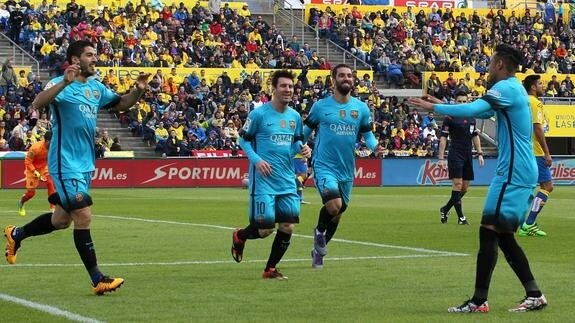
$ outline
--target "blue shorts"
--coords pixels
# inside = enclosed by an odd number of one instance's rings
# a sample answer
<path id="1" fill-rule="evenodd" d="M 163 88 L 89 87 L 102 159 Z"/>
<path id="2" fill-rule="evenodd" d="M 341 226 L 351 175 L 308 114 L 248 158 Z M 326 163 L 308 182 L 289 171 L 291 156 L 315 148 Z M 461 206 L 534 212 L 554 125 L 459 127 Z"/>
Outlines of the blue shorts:
<path id="1" fill-rule="evenodd" d="M 65 211 L 70 212 L 77 209 L 81 209 L 93 205 L 92 199 L 89 194 L 89 190 L 92 172 L 85 172 L 87 173 L 68 174 L 61 176 L 57 174 L 53 175 L 52 177 L 58 198 L 52 203 L 61 205 Z"/>
<path id="2" fill-rule="evenodd" d="M 306 174 L 308 170 L 308 166 L 307 161 L 306 159 L 298 158 L 293 158 L 293 163 L 294 169 L 296 174 Z"/>
<path id="3" fill-rule="evenodd" d="M 322 199 L 322 203 L 324 204 L 328 201 L 337 198 L 342 198 L 342 207 L 346 208 L 349 204 L 353 185 L 353 181 L 338 181 L 332 174 L 324 173 L 314 173 L 314 180 L 316 188 L 317 188 Z"/>
<path id="4" fill-rule="evenodd" d="M 533 198 L 533 192 L 534 186 L 519 186 L 511 184 L 497 182 L 490 185 L 488 192 L 483 211 L 481 224 L 487 224 L 494 225 L 503 232 L 515 232 L 520 225 L 524 222 L 525 216 L 531 205 Z"/>
<path id="5" fill-rule="evenodd" d="M 536 156 L 536 161 L 538 168 L 538 183 L 541 183 L 548 182 L 552 181 L 552 176 L 549 167 L 546 166 L 545 162 L 545 158 L 541 156 Z"/>
<path id="6" fill-rule="evenodd" d="M 259 229 L 271 229 L 275 227 L 275 223 L 299 223 L 300 206 L 300 199 L 295 191 L 292 193 L 278 195 L 264 194 L 254 195 L 250 197 L 249 212 L 249 218 L 250 224 Z"/>

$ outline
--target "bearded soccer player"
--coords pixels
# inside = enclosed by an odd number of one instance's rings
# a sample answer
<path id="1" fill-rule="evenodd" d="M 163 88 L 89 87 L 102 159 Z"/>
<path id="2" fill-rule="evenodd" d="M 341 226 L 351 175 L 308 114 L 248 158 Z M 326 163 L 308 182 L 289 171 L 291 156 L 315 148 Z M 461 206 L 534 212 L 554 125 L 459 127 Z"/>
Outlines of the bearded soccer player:
<path id="1" fill-rule="evenodd" d="M 473 117 L 486 119 L 496 115 L 497 124 L 498 156 L 496 171 L 489 187 L 483 210 L 481 225 L 479 232 L 479 249 L 476 260 L 475 290 L 472 297 L 459 306 L 449 307 L 448 313 L 467 313 L 480 312 L 485 313 L 489 311 L 488 296 L 492 276 L 498 257 L 498 248 L 502 250 L 508 263 L 524 287 L 525 296 L 519 304 L 508 311 L 513 312 L 524 312 L 543 309 L 549 303 L 540 290 L 531 270 L 527 257 L 515 238 L 514 233 L 522 223 L 533 198 L 533 191 L 537 178 L 537 166 L 533 155 L 532 136 L 533 129 L 527 92 L 515 75 L 522 60 L 522 55 L 520 51 L 506 44 L 496 46 L 489 67 L 488 90 L 485 95 L 471 103 L 450 105 L 431 102 L 426 98 L 410 98 L 410 103 L 428 110 L 456 117 Z"/>
<path id="2" fill-rule="evenodd" d="M 250 163 L 249 176 L 249 225 L 243 229 L 238 229 L 233 232 L 231 253 L 236 262 L 241 262 L 246 241 L 264 238 L 273 233 L 277 222 L 278 226 L 267 263 L 262 275 L 263 279 L 273 279 L 284 280 L 288 277 L 280 272 L 277 265 L 289 247 L 295 224 L 299 223 L 300 207 L 300 200 L 296 191 L 295 174 L 292 159 L 298 153 L 305 158 L 309 158 L 311 151 L 308 146 L 303 144 L 302 118 L 298 112 L 288 106 L 292 99 L 294 88 L 294 75 L 288 70 L 277 70 L 272 76 L 273 97 L 271 101 L 250 112 L 247 120 L 243 127 L 239 143 L 248 158 Z"/>
<path id="3" fill-rule="evenodd" d="M 26 212 L 24 204 L 35 196 L 36 192 L 36 188 L 40 185 L 40 181 L 46 183 L 48 196 L 51 196 L 55 191 L 54 185 L 51 177 L 48 172 L 47 159 L 52 133 L 48 130 L 44 135 L 44 140 L 34 143 L 29 149 L 25 159 L 26 191 L 22 196 L 18 202 L 18 212 L 20 216 L 25 216 Z M 51 211 L 54 211 L 54 205 L 50 204 Z"/>
<path id="4" fill-rule="evenodd" d="M 533 236 L 537 237 L 546 236 L 546 232 L 542 231 L 536 223 L 537 217 L 546 203 L 553 188 L 552 176 L 550 170 L 552 163 L 552 159 L 545 138 L 545 121 L 543 103 L 537 99 L 544 94 L 544 90 L 540 75 L 529 75 L 524 79 L 523 84 L 529 95 L 529 103 L 532 111 L 533 127 L 533 147 L 538 169 L 538 182 L 540 187 L 536 194 L 532 204 L 531 209 L 525 221 L 520 228 L 518 232 L 518 236 Z"/>
<path id="5" fill-rule="evenodd" d="M 116 290 L 125 282 L 122 278 L 115 278 L 104 275 L 98 266 L 95 249 L 90 230 L 92 215 L 91 209 L 92 201 L 89 191 L 92 174 L 95 168 L 95 158 L 94 141 L 98 109 L 107 106 L 121 110 L 128 110 L 144 94 L 150 74 L 140 74 L 135 83 L 135 88 L 127 94 L 120 96 L 92 77 L 96 72 L 95 68 L 98 58 L 95 46 L 89 41 L 81 40 L 69 44 L 66 57 L 69 64 L 63 75 L 50 80 L 44 90 L 36 96 L 33 104 L 39 108 L 49 106 L 53 125 L 52 132 L 51 148 L 48 153 L 48 167 L 57 192 L 49 197 L 49 201 L 56 205 L 55 212 L 43 214 L 22 227 L 6 226 L 4 232 L 7 243 L 5 256 L 8 263 L 13 265 L 16 261 L 16 254 L 24 239 L 34 236 L 48 234 L 56 230 L 65 229 L 74 224 L 73 237 L 76 249 L 90 277 L 93 293 L 99 295 Z"/>
<path id="6" fill-rule="evenodd" d="M 349 206 L 355 171 L 355 155 L 354 148 L 359 134 L 363 135 L 367 147 L 378 155 L 382 152 L 372 131 L 371 113 L 365 103 L 351 96 L 354 85 L 354 80 L 352 68 L 345 64 L 339 64 L 332 69 L 331 74 L 334 85 L 334 95 L 320 100 L 312 106 L 309 114 L 304 123 L 304 138 L 306 142 L 312 131 L 316 131 L 316 136 L 312 164 L 315 184 L 322 199 L 323 206 L 320 210 L 317 225 L 314 231 L 314 246 L 311 252 L 312 268 L 323 268 L 323 257 L 327 254 L 327 245 L 334 235 L 336 231 L 342 215 Z"/>

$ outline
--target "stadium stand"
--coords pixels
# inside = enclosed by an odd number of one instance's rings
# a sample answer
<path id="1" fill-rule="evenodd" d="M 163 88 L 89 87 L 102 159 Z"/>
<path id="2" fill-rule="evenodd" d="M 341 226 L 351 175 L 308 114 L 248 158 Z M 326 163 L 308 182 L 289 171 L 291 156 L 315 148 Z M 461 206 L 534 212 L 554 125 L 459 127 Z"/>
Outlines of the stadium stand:
<path id="1" fill-rule="evenodd" d="M 330 94 L 329 60 L 319 56 L 309 44 L 302 44 L 294 37 L 287 36 L 272 23 L 250 12 L 245 2 L 222 3 L 222 8 L 209 8 L 207 2 L 187 1 L 163 6 L 157 1 L 128 2 L 89 0 L 72 0 L 64 5 L 55 1 L 23 1 L 19 3 L 9 0 L 0 11 L 0 20 L 5 33 L 36 57 L 54 75 L 59 75 L 66 66 L 64 56 L 69 42 L 78 39 L 91 39 L 99 52 L 98 79 L 119 93 L 129 90 L 135 76 L 142 72 L 151 71 L 153 75 L 147 95 L 126 113 L 102 112 L 110 120 L 100 124 L 101 130 L 96 147 L 103 157 L 110 148 L 114 137 L 127 127 L 135 140 L 146 142 L 149 151 L 168 156 L 188 156 L 197 150 L 238 150 L 234 143 L 249 111 L 268 101 L 271 93 L 269 74 L 279 67 L 293 69 L 298 76 L 292 106 L 303 114 L 318 99 Z M 455 88 L 463 72 L 463 86 L 468 86 L 470 94 L 480 95 L 485 83 L 477 85 L 475 73 L 484 73 L 494 46 L 503 41 L 521 46 L 525 53 L 524 72 L 569 73 L 573 66 L 571 19 L 564 19 L 563 7 L 538 12 L 534 9 L 499 10 L 390 8 L 366 6 L 306 5 L 305 20 L 320 30 L 320 37 L 330 39 L 371 65 L 373 71 L 357 70 L 354 95 L 363 99 L 373 112 L 374 130 L 381 143 L 388 149 L 387 156 L 434 156 L 437 140 L 433 133 L 437 126 L 436 121 L 423 123 L 430 116 L 421 116 L 396 97 L 382 97 L 374 81 L 382 78 L 391 88 L 409 86 L 440 91 L 428 82 L 433 71 L 439 83 L 453 81 L 439 73 L 451 73 Z M 43 81 L 25 70 L 23 75 L 15 75 L 10 84 L 0 80 L 0 118 L 4 124 L 0 149 L 26 148 L 13 143 L 12 129 L 24 121 L 41 120 L 45 112 L 29 107 L 34 94 L 41 90 Z M 36 136 L 42 136 L 39 126 L 48 124 L 44 121 L 25 126 Z M 359 141 L 356 154 L 363 157 L 372 155 Z M 116 142 L 116 149 L 128 141 L 123 139 Z M 557 94 L 568 95 L 560 86 Z M 12 68 L 12 73 L 19 74 L 20 68 Z M 473 81 L 464 79 L 467 72 Z"/>

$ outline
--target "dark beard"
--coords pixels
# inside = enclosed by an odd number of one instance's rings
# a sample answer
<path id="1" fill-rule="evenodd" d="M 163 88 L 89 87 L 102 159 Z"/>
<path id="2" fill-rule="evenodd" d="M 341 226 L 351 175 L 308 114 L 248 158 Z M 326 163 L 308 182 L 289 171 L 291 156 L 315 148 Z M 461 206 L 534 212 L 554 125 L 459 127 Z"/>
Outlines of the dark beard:
<path id="1" fill-rule="evenodd" d="M 336 83 L 336 88 L 339 93 L 345 96 L 349 94 L 351 91 L 352 87 L 350 84 L 348 88 L 345 88 L 343 87 L 344 83 L 338 83 L 337 85 Z"/>

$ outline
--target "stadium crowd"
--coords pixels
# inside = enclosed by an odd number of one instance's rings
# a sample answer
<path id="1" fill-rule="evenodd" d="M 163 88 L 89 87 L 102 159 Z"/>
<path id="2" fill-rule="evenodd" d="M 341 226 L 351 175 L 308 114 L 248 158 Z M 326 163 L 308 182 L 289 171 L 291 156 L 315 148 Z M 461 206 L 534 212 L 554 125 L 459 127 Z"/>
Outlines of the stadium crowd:
<path id="1" fill-rule="evenodd" d="M 5 30 L 15 42 L 26 48 L 57 75 L 66 67 L 65 54 L 69 42 L 79 39 L 91 39 L 97 46 L 100 66 L 158 67 L 145 97 L 126 113 L 118 116 L 121 122 L 129 127 L 135 136 L 140 136 L 157 150 L 169 156 L 188 156 L 194 150 L 226 150 L 237 151 L 236 139 L 249 111 L 270 100 L 271 92 L 270 79 L 264 80 L 258 71 L 242 79 L 231 79 L 225 71 L 212 85 L 202 75 L 195 72 L 185 78 L 179 77 L 175 70 L 180 67 L 193 67 L 296 68 L 303 70 L 298 76 L 292 107 L 304 114 L 314 102 L 332 92 L 330 77 L 308 81 L 307 74 L 309 69 L 331 69 L 331 64 L 311 49 L 308 43 L 300 44 L 295 36 L 286 40 L 281 31 L 261 19 L 251 15 L 248 8 L 232 9 L 226 4 L 215 13 L 197 3 L 193 8 L 186 8 L 183 4 L 155 8 L 144 1 L 136 5 L 130 2 L 124 7 L 115 7 L 100 3 L 96 8 L 84 8 L 72 0 L 63 8 L 54 0 L 49 4 L 45 1 L 36 8 L 25 0 L 19 3 L 9 0 L 0 8 L 10 14 L 0 13 Z M 434 151 L 435 121 L 427 130 L 420 116 L 394 97 L 383 98 L 368 75 L 356 76 L 354 96 L 364 99 L 374 114 L 374 129 L 382 145 L 386 145 L 390 156 L 432 156 Z M 33 121 L 46 119 L 46 111 L 39 111 L 30 105 L 35 94 L 43 88 L 42 81 L 32 73 L 14 70 L 9 60 L 2 66 L 3 76 L 0 81 L 0 115 L 5 128 L 0 127 L 3 140 L 1 150 L 23 150 L 42 135 L 50 123 Z M 128 91 L 134 81 L 128 77 L 119 77 L 112 71 L 100 76 L 103 83 L 120 93 Z M 114 141 L 105 130 L 97 135 L 96 147 L 98 156 L 111 149 Z M 357 142 L 357 156 L 366 157 L 372 154 L 362 143 Z M 27 130 L 21 135 L 13 135 L 21 128 Z M 162 73 L 164 67 L 171 67 L 170 73 Z"/>
<path id="2" fill-rule="evenodd" d="M 100 67 L 158 67 L 145 97 L 126 113 L 117 117 L 137 136 L 168 156 L 189 156 L 194 149 L 237 151 L 236 140 L 249 111 L 270 100 L 271 83 L 257 71 L 243 79 L 231 79 L 225 71 L 213 82 L 195 72 L 184 78 L 178 75 L 177 69 L 182 67 L 296 68 L 302 71 L 298 76 L 292 106 L 304 116 L 315 101 L 332 93 L 330 77 L 308 81 L 307 72 L 311 69 L 331 69 L 331 64 L 305 43 L 301 45 L 295 35 L 288 39 L 276 27 L 251 14 L 248 6 L 233 10 L 227 3 L 218 9 L 203 7 L 199 2 L 190 9 L 183 5 L 157 6 L 158 2 L 127 3 L 124 8 L 99 2 L 96 8 L 85 8 L 72 0 L 62 7 L 54 0 L 49 5 L 45 0 L 36 8 L 25 0 L 19 3 L 9 0 L 0 6 L 0 23 L 13 40 L 31 52 L 57 76 L 66 67 L 65 52 L 70 41 L 89 38 L 97 47 Z M 405 82 L 420 86 L 422 71 L 454 71 L 485 72 L 494 46 L 501 41 L 516 43 L 526 53 L 523 68 L 534 72 L 569 73 L 573 64 L 571 24 L 564 24 L 561 13 L 551 17 L 525 12 L 524 16 L 505 17 L 501 11 L 486 17 L 460 15 L 449 9 L 415 13 L 409 6 L 400 16 L 395 8 L 362 15 L 354 6 L 350 12 L 312 11 L 311 22 L 319 27 L 321 36 L 337 41 L 373 66 L 376 75 L 401 88 Z M 385 156 L 434 156 L 437 145 L 437 124 L 432 114 L 423 116 L 395 97 L 382 97 L 369 75 L 357 75 L 353 95 L 364 100 L 373 112 L 374 132 L 386 150 Z M 3 65 L 0 81 L 0 150 L 24 150 L 50 126 L 45 112 L 30 106 L 35 94 L 41 90 L 43 81 L 33 74 L 14 70 L 8 59 Z M 481 94 L 486 85 L 479 80 L 446 80 L 449 91 L 436 91 L 448 102 L 462 81 L 470 94 Z M 112 70 L 99 76 L 103 83 L 120 93 L 128 91 L 134 81 L 128 77 L 118 77 Z M 111 149 L 114 140 L 103 131 L 97 135 L 96 147 L 101 152 Z M 373 155 L 358 141 L 357 154 L 362 157 Z"/>
<path id="3" fill-rule="evenodd" d="M 536 10 L 518 8 L 516 11 L 508 10 L 491 10 L 484 16 L 474 9 L 471 15 L 465 14 L 471 9 L 432 8 L 428 11 L 412 7 L 402 8 L 390 8 L 383 5 L 380 10 L 366 12 L 361 6 L 327 7 L 323 10 L 316 8 L 311 9 L 308 23 L 318 29 L 319 37 L 326 38 L 338 43 L 371 66 L 376 72 L 376 77 L 382 77 L 393 86 L 401 87 L 405 84 L 421 87 L 423 71 L 485 73 L 495 46 L 501 43 L 513 44 L 524 53 L 521 72 L 530 73 L 571 74 L 575 68 L 574 37 L 575 17 L 567 18 L 560 0 L 558 7 L 551 2 L 542 1 Z M 455 80 L 455 84 L 451 82 L 447 84 L 451 90 L 449 99 L 452 99 L 455 85 L 461 80 Z M 476 86 L 480 88 L 485 87 L 485 83 L 477 84 L 467 84 L 470 93 Z"/>

